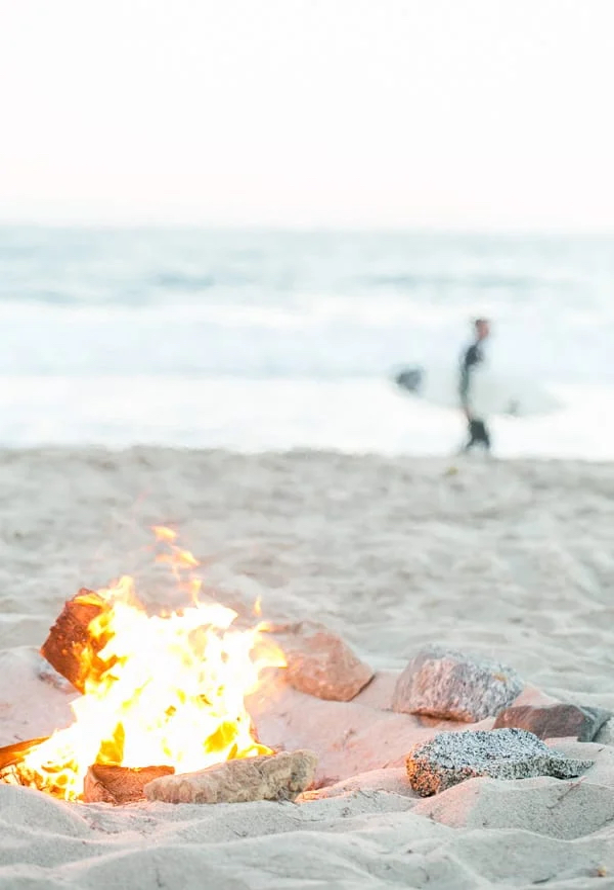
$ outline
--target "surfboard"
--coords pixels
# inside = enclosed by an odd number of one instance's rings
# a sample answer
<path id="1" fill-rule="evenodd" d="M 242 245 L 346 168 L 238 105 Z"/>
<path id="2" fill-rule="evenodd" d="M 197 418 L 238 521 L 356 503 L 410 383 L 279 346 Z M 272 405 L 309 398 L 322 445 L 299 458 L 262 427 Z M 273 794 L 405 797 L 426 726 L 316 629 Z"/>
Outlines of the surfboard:
<path id="1" fill-rule="evenodd" d="M 489 367 L 479 366 L 472 371 L 471 402 L 474 411 L 477 415 L 486 417 L 496 415 L 523 417 L 547 414 L 559 410 L 562 406 L 559 400 L 545 388 L 538 385 L 531 379 L 494 373 Z M 461 402 L 459 394 L 459 366 L 427 365 L 409 366 L 398 370 L 394 376 L 395 383 L 401 390 L 427 403 L 440 408 L 459 409 Z"/>

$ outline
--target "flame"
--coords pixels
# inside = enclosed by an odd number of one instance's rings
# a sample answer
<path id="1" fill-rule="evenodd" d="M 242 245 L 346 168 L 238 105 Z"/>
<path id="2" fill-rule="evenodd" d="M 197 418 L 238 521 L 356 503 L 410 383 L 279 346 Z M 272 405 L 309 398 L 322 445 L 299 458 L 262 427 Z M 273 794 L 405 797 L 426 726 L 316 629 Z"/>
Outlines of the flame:
<path id="1" fill-rule="evenodd" d="M 178 536 L 176 531 L 164 526 L 151 526 L 157 542 L 171 543 L 175 541 Z"/>
<path id="2" fill-rule="evenodd" d="M 256 689 L 262 668 L 285 665 L 282 652 L 260 635 L 260 626 L 243 632 L 232 627 L 236 612 L 219 604 L 197 604 L 165 616 L 149 616 L 137 600 L 132 579 L 125 576 L 114 587 L 98 592 L 110 606 L 89 624 L 88 633 L 101 645 L 94 668 L 87 673 L 84 694 L 71 704 L 76 719 L 67 729 L 59 731 L 27 754 L 20 769 L 39 788 L 70 801 L 80 798 L 88 766 L 97 763 L 134 767 L 169 764 L 178 773 L 198 770 L 229 759 L 249 757 L 272 752 L 256 741 L 252 723 L 243 700 Z"/>

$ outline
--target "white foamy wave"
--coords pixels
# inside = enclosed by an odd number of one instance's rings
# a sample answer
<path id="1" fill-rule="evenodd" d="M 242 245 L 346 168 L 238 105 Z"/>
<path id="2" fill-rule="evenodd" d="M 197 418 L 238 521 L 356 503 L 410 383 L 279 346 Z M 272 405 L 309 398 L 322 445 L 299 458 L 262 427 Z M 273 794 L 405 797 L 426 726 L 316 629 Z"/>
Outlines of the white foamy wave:
<path id="1" fill-rule="evenodd" d="M 400 397 L 389 384 L 373 380 L 314 381 L 310 380 L 263 380 L 121 377 L 42 377 L 0 378 L 0 415 L 2 419 L 2 445 L 11 447 L 92 445 L 121 448 L 150 443 L 172 447 L 225 448 L 245 452 L 312 448 L 364 453 L 451 455 L 464 439 L 465 431 L 461 412 L 441 410 L 414 399 Z M 603 426 L 596 437 L 594 417 L 610 416 L 614 408 L 614 388 L 570 387 L 554 390 L 564 408 L 554 415 L 524 419 L 495 418 L 491 425 L 497 456 L 559 457 L 610 460 L 614 450 L 614 427 Z"/>
<path id="2" fill-rule="evenodd" d="M 316 311 L 285 311 L 276 307 L 245 310 L 232 306 L 123 308 L 119 306 L 72 308 L 29 305 L 25 307 L 4 306 L 0 314 L 4 346 L 0 354 L 0 375 L 174 375 L 261 378 L 306 377 L 317 379 L 387 376 L 394 366 L 415 363 L 436 363 L 455 361 L 463 342 L 469 337 L 468 313 L 457 307 L 447 312 L 429 310 L 406 300 L 405 312 L 387 312 L 385 301 L 376 299 L 373 306 L 352 311 L 347 307 L 328 313 Z M 574 312 L 554 318 L 531 311 L 499 312 L 488 352 L 499 371 L 538 377 L 542 382 L 595 384 L 614 381 L 614 364 L 611 345 L 614 340 L 614 319 L 604 317 L 598 326 Z"/>

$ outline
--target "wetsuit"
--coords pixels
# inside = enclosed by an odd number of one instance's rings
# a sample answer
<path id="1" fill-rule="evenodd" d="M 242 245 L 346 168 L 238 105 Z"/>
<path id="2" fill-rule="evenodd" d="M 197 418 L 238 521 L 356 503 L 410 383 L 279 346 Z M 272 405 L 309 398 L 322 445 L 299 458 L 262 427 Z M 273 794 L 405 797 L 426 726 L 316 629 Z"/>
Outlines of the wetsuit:
<path id="1" fill-rule="evenodd" d="M 459 392 L 462 406 L 469 414 L 468 425 L 469 438 L 463 450 L 467 451 L 475 445 L 479 444 L 490 450 L 491 443 L 489 433 L 484 420 L 474 416 L 471 404 L 471 394 L 472 380 L 475 369 L 484 359 L 481 343 L 477 341 L 464 352 L 461 362 L 461 366 Z"/>

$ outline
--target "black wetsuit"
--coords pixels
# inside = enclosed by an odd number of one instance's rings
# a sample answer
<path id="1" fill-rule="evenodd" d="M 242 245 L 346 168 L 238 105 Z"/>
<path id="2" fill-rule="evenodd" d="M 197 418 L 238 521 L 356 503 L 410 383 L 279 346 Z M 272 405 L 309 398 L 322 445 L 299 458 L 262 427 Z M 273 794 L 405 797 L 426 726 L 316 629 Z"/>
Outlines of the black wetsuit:
<path id="1" fill-rule="evenodd" d="M 489 432 L 484 420 L 473 415 L 471 404 L 471 393 L 472 377 L 476 366 L 482 363 L 484 359 L 480 342 L 476 341 L 464 353 L 461 362 L 461 367 L 459 391 L 462 407 L 471 412 L 471 417 L 468 421 L 468 428 L 469 438 L 464 448 L 466 452 L 475 445 L 481 445 L 490 450 L 491 442 Z"/>

